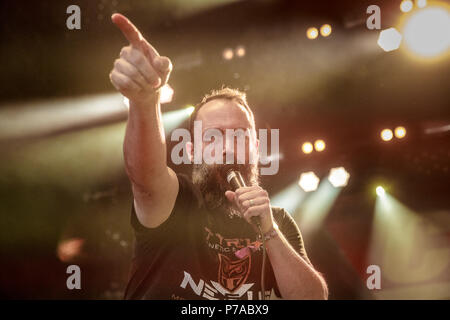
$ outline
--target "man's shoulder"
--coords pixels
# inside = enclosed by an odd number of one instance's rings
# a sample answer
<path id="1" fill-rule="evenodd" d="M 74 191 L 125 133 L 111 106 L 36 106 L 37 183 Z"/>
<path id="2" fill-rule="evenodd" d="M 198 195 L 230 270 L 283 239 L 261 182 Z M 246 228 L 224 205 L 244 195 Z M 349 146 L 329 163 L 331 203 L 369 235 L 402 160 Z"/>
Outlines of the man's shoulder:
<path id="1" fill-rule="evenodd" d="M 291 216 L 290 215 L 284 208 L 276 206 L 271 206 L 272 212 L 273 215 L 276 220 L 281 219 L 281 220 L 286 219 L 287 216 Z"/>
<path id="2" fill-rule="evenodd" d="M 272 207 L 272 213 L 275 221 L 282 231 L 294 230 L 298 232 L 300 232 L 294 218 L 292 216 L 288 211 L 281 207 L 273 206 Z"/>

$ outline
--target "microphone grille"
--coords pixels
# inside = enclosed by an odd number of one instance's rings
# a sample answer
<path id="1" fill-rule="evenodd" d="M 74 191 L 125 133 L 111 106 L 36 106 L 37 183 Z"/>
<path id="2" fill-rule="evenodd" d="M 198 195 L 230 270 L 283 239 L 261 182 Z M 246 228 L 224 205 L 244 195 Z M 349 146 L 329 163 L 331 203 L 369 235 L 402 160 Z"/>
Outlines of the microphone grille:
<path id="1" fill-rule="evenodd" d="M 230 183 L 230 182 L 233 178 L 237 177 L 237 176 L 234 170 L 230 169 L 227 173 L 227 182 Z"/>

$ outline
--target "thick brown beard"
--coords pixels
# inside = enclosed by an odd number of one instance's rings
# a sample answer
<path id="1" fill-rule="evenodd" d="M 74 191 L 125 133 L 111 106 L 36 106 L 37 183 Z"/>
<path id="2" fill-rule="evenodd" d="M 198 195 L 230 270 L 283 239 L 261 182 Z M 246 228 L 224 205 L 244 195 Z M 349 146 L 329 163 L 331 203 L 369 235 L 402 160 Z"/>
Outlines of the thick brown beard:
<path id="1" fill-rule="evenodd" d="M 257 164 L 226 165 L 220 164 L 216 164 L 210 165 L 203 163 L 201 164 L 193 164 L 192 180 L 194 185 L 198 187 L 203 197 L 204 203 L 207 209 L 214 211 L 225 212 L 230 217 L 240 214 L 232 207 L 232 205 L 225 196 L 225 192 L 231 189 L 226 179 L 227 170 L 233 169 L 240 172 L 247 186 L 254 185 L 258 185 L 259 181 L 258 168 Z"/>

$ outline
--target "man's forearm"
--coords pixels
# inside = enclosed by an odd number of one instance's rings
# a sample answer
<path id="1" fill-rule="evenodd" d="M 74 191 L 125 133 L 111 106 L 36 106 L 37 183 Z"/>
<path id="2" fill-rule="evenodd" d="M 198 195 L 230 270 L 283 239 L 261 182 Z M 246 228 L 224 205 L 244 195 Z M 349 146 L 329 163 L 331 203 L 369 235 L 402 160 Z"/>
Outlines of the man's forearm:
<path id="1" fill-rule="evenodd" d="M 125 16 L 116 13 L 112 15 L 112 21 L 121 31 L 130 44 L 122 48 L 118 59 L 114 60 L 114 66 L 109 75 L 111 82 L 118 91 L 130 101 L 129 115 L 124 142 L 124 153 L 125 167 L 133 186 L 133 192 L 138 188 L 139 193 L 149 194 L 157 187 L 155 181 L 163 181 L 168 179 L 158 179 L 164 176 L 168 177 L 169 173 L 166 162 L 166 151 L 165 138 L 159 103 L 160 90 L 168 81 L 172 66 L 170 59 L 166 57 L 161 57 L 154 47 L 144 38 L 140 32 Z"/>
<path id="2" fill-rule="evenodd" d="M 312 268 L 290 245 L 278 229 L 278 236 L 267 241 L 266 244 L 267 251 L 275 276 L 279 288 L 283 299 L 327 299 L 328 293 L 326 283 L 319 273 Z"/>
<path id="3" fill-rule="evenodd" d="M 166 167 L 166 151 L 165 136 L 161 116 L 159 100 L 159 93 L 155 93 L 144 100 L 136 101 L 130 101 L 130 106 L 129 115 L 124 142 L 124 157 L 126 170 L 129 177 L 135 187 L 139 187 L 143 191 L 148 188 L 150 179 L 159 173 L 163 172 Z"/>

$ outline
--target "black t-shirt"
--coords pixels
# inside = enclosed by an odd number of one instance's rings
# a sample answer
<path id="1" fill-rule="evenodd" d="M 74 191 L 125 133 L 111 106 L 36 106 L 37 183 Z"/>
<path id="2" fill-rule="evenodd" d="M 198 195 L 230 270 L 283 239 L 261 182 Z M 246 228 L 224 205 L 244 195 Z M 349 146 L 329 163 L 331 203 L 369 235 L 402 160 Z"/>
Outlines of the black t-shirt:
<path id="1" fill-rule="evenodd" d="M 261 288 L 262 246 L 253 227 L 240 217 L 231 218 L 209 212 L 202 204 L 202 197 L 198 190 L 185 175 L 178 175 L 179 190 L 173 210 L 168 219 L 156 228 L 147 228 L 138 221 L 133 204 L 131 215 L 131 222 L 135 236 L 135 244 L 130 277 L 125 294 L 125 299 L 241 299 L 248 300 L 261 299 Z M 272 207 L 274 218 L 280 230 L 295 250 L 309 263 L 299 229 L 292 218 L 284 209 Z M 266 297 L 279 298 L 280 294 L 268 256 L 266 262 L 265 287 Z"/>

